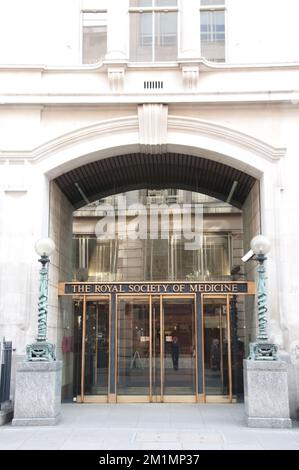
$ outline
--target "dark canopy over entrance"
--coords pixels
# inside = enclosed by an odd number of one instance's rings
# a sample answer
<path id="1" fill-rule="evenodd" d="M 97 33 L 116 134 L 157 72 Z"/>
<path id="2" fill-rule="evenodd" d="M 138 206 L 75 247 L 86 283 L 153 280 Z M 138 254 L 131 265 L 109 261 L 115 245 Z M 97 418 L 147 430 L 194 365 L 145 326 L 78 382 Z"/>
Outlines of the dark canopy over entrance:
<path id="1" fill-rule="evenodd" d="M 113 194 L 142 188 L 155 189 L 174 188 L 200 192 L 230 203 L 238 208 L 242 206 L 254 184 L 255 178 L 230 166 L 211 160 L 195 156 L 169 153 L 154 155 L 136 153 L 127 155 L 122 155 L 99 160 L 79 167 L 60 176 L 55 180 L 60 188 L 68 198 L 75 208 L 86 205 L 87 201 L 91 202 Z"/>

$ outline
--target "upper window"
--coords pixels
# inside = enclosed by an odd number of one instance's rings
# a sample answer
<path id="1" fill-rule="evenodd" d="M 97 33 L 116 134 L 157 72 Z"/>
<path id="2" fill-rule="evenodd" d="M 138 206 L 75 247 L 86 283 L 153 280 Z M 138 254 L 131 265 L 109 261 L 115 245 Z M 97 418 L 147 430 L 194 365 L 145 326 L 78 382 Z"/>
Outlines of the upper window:
<path id="1" fill-rule="evenodd" d="M 107 13 L 103 11 L 93 11 L 91 12 L 87 11 L 83 11 L 83 27 L 82 50 L 82 60 L 84 64 L 91 64 L 96 63 L 103 59 L 107 51 Z"/>
<path id="2" fill-rule="evenodd" d="M 225 4 L 225 0 L 201 0 L 201 6 L 210 5 L 210 6 L 213 5 L 223 5 Z"/>
<path id="3" fill-rule="evenodd" d="M 158 7 L 173 6 L 177 6 L 177 0 L 130 0 L 130 7 Z"/>
<path id="4" fill-rule="evenodd" d="M 224 10 L 225 0 L 201 0 L 201 10 L 200 14 L 201 18 L 201 55 L 210 61 L 221 62 L 225 61 L 225 8 Z"/>
<path id="5" fill-rule="evenodd" d="M 176 60 L 177 56 L 177 0 L 130 0 L 130 60 L 144 62 L 148 61 L 165 61 Z"/>

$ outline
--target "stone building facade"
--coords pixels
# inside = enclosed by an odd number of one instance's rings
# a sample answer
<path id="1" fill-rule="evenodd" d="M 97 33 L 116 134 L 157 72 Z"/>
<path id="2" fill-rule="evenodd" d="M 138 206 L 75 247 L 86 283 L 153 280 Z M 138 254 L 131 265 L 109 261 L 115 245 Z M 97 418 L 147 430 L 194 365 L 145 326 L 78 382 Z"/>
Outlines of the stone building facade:
<path id="1" fill-rule="evenodd" d="M 63 349 L 63 339 L 73 327 L 72 299 L 58 296 L 58 283 L 72 280 L 72 239 L 85 203 L 133 190 L 161 190 L 169 188 L 199 192 L 229 203 L 239 210 L 241 241 L 237 249 L 247 252 L 252 236 L 262 233 L 270 239 L 272 248 L 267 261 L 269 322 L 271 338 L 279 345 L 281 355 L 288 363 L 291 414 L 295 418 L 299 404 L 299 270 L 298 169 L 299 63 L 297 18 L 299 6 L 291 0 L 286 0 L 282 6 L 269 0 L 241 2 L 237 0 L 143 0 L 73 0 L 57 1 L 1 1 L 0 37 L 0 72 L 0 221 L 0 334 L 13 341 L 15 362 L 23 357 L 26 343 L 31 343 L 36 333 L 38 286 L 38 265 L 33 243 L 40 237 L 51 236 L 57 246 L 50 265 L 48 334 L 66 365 L 74 360 Z M 246 331 L 253 337 L 256 323 L 253 297 L 244 299 Z M 254 280 L 255 264 L 251 262 L 242 267 L 246 281 Z M 72 386 L 72 367 L 65 366 L 64 387 Z M 173 170 L 176 161 L 182 162 L 180 172 Z M 238 184 L 229 199 L 235 180 Z M 222 229 L 219 218 L 216 230 Z M 95 176 L 105 174 L 104 180 Z"/>

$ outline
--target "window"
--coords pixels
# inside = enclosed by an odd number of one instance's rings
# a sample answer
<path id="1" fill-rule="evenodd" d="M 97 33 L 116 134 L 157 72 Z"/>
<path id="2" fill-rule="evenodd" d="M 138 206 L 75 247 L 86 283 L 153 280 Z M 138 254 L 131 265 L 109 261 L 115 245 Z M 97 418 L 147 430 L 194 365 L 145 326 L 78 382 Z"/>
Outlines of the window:
<path id="1" fill-rule="evenodd" d="M 201 0 L 201 6 L 216 6 L 214 5 L 218 6 L 221 5 L 221 6 L 225 4 L 225 0 Z"/>
<path id="2" fill-rule="evenodd" d="M 130 0 L 130 60 L 139 62 L 156 61 L 165 61 L 176 60 L 177 56 L 177 0 Z"/>
<path id="3" fill-rule="evenodd" d="M 213 279 L 227 279 L 230 275 L 230 243 L 229 234 L 212 233 L 203 235 L 203 246 L 198 250 L 185 250 L 184 245 L 184 241 L 177 239 L 174 234 L 168 239 L 147 240 L 146 249 L 146 264 L 145 279 L 159 281 L 164 280 L 174 280 L 205 281 Z"/>
<path id="4" fill-rule="evenodd" d="M 96 63 L 103 59 L 107 51 L 107 13 L 102 11 L 91 12 L 85 11 L 83 14 L 83 28 L 82 51 L 82 59 L 84 64 L 91 64 Z"/>
<path id="5" fill-rule="evenodd" d="M 221 62 L 225 61 L 225 7 L 224 9 L 225 0 L 201 0 L 201 10 L 200 14 L 201 18 L 201 55 L 210 61 Z"/>

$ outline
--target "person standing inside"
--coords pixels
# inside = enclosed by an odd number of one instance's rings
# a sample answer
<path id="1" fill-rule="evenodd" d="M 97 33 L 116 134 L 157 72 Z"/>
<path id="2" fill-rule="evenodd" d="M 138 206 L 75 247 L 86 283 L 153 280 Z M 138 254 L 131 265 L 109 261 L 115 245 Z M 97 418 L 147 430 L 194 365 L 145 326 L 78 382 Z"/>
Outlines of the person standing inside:
<path id="1" fill-rule="evenodd" d="M 220 342 L 218 338 L 214 338 L 212 341 L 210 353 L 210 368 L 215 371 L 220 370 Z"/>
<path id="2" fill-rule="evenodd" d="M 171 350 L 173 366 L 174 370 L 178 370 L 179 360 L 179 345 L 178 338 L 177 336 L 173 336 L 172 343 L 172 350 Z"/>

